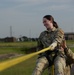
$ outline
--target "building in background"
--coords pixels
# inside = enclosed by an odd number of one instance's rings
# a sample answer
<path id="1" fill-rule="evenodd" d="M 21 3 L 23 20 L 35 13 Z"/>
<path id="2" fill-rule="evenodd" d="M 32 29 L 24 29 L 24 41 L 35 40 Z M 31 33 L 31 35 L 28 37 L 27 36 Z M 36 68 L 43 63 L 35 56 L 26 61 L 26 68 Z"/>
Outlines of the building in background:
<path id="1" fill-rule="evenodd" d="M 16 42 L 18 40 L 14 37 L 7 37 L 3 38 L 0 38 L 0 42 Z"/>
<path id="2" fill-rule="evenodd" d="M 65 34 L 65 39 L 68 40 L 74 40 L 74 33 L 72 32 L 68 32 L 66 33 Z"/>
<path id="3" fill-rule="evenodd" d="M 7 37 L 3 39 L 5 40 L 3 41 L 8 42 L 16 42 L 17 41 L 15 37 Z"/>

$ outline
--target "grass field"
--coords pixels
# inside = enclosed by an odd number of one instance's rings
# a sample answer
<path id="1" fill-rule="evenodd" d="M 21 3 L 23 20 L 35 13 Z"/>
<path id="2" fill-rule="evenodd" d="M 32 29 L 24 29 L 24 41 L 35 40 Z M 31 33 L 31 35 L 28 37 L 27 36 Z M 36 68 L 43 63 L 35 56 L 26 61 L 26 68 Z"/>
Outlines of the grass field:
<path id="1" fill-rule="evenodd" d="M 37 46 L 37 42 L 12 42 L 14 43 L 11 42 L 9 43 L 0 43 L 0 54 L 12 53 L 23 53 L 25 51 L 22 52 L 22 49 L 26 50 L 27 49 L 31 49 L 29 48 Z"/>
<path id="2" fill-rule="evenodd" d="M 36 56 L 34 57 L 33 57 L 25 61 L 14 66 L 9 68 L 10 69 L 3 70 L 5 71 L 0 72 L 0 75 L 32 75 L 33 70 L 36 64 L 36 62 L 37 56 Z M 0 54 L 11 53 L 19 53 L 19 54 L 23 53 L 24 54 L 21 50 L 22 48 L 27 49 L 25 48 L 30 48 L 38 45 L 37 44 L 36 42 L 17 42 L 15 43 L 0 43 Z M 74 41 L 67 41 L 68 46 L 69 45 L 73 45 L 74 43 Z M 43 75 L 48 75 L 48 71 L 46 70 Z M 74 47 L 70 47 L 71 48 L 74 52 Z"/>

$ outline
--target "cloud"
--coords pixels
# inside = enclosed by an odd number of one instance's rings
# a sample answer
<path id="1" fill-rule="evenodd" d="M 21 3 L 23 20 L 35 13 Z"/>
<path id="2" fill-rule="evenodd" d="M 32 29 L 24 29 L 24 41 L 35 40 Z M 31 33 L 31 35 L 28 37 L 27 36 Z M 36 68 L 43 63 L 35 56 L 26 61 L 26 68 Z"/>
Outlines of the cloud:
<path id="1" fill-rule="evenodd" d="M 22 4 L 20 3 L 29 4 L 35 4 L 33 5 L 38 4 L 49 3 L 49 4 L 52 3 L 68 3 L 74 1 L 72 0 L 54 0 L 56 1 L 52 0 L 1 0 L 0 3 L 2 2 L 6 3 L 4 2 L 11 2 L 18 3 Z"/>
<path id="2" fill-rule="evenodd" d="M 5 0 L 8 1 L 12 1 L 23 2 L 43 2 L 41 1 L 45 2 L 49 1 L 50 2 L 63 2 L 74 1 L 72 0 L 55 0 L 57 1 L 51 0 L 53 1 L 49 0 Z M 4 0 L 2 0 L 2 1 L 3 1 Z"/>
<path id="3" fill-rule="evenodd" d="M 6 5 L 4 9 L 0 9 L 2 13 L 3 12 L 6 13 L 7 11 L 7 13 L 11 14 L 18 13 L 26 13 L 24 14 L 30 13 L 28 14 L 32 13 L 32 14 L 36 12 L 40 12 L 41 10 L 41 12 L 44 11 L 50 10 L 51 11 L 57 11 L 55 10 L 59 11 L 60 9 L 60 11 L 70 9 L 71 7 L 72 10 L 73 8 L 72 6 L 72 9 L 71 6 L 69 6 L 71 1 L 74 1 L 72 0 L 54 0 L 56 1 L 52 0 L 4 0 L 11 3 L 10 4 L 9 6 L 6 7 Z M 3 0 L 2 0 L 0 1 L 5 1 Z M 8 3 L 6 4 L 8 5 Z M 5 10 L 6 12 L 4 12 Z"/>
<path id="4" fill-rule="evenodd" d="M 15 9 L 19 8 L 19 9 L 23 7 L 25 8 L 26 6 L 26 8 L 31 7 L 35 8 L 33 7 L 39 7 L 39 9 L 42 8 L 41 5 L 42 6 L 44 7 L 43 8 L 46 8 L 46 5 L 48 8 L 47 4 L 48 5 L 51 7 L 50 10 L 51 8 L 54 9 L 56 8 L 57 9 L 61 8 L 62 10 L 62 7 L 66 6 L 67 4 L 71 4 L 69 3 L 73 1 L 74 0 L 54 0 L 56 1 L 52 0 L 1 0 L 0 4 L 1 2 L 4 3 L 5 7 L 6 10 L 6 5 L 7 7 L 8 8 Z M 5 1 L 7 4 L 7 5 L 6 4 L 5 6 Z M 4 8 L 3 4 L 2 5 Z M 7 3 L 7 2 L 8 2 L 9 3 Z M 8 6 L 9 4 L 9 7 Z M 64 5 L 65 6 L 63 6 L 63 5 Z"/>
<path id="5" fill-rule="evenodd" d="M 66 0 L 66 1 L 64 0 L 61 1 L 61 0 L 52 1 L 54 0 L 50 1 L 52 0 L 6 0 L 7 1 L 11 1 L 12 2 L 13 1 L 12 5 L 13 3 L 13 6 L 10 6 L 4 9 L 0 9 L 1 12 L 0 13 L 1 16 L 6 16 L 6 18 L 8 14 L 9 17 L 13 17 L 15 14 L 15 16 L 22 15 L 20 16 L 25 15 L 30 15 L 31 16 L 35 14 L 35 13 L 47 11 L 54 11 L 52 12 L 57 11 L 74 11 L 72 9 L 74 8 L 70 6 L 69 5 L 69 1 L 72 1 L 70 0 Z M 16 3 L 14 5 L 14 1 L 15 2 L 20 2 L 16 4 Z M 67 1 L 67 3 L 68 4 L 63 3 L 65 2 Z M 20 3 L 21 2 L 23 3 Z M 26 2 L 28 3 L 25 3 Z M 30 2 L 31 2 L 31 3 L 30 4 Z M 57 3 L 54 3 L 55 2 Z M 52 3 L 52 4 L 51 5 L 51 3 Z M 60 3 L 60 4 L 59 5 L 59 3 Z M 37 5 L 36 6 L 36 4 L 37 4 Z M 69 9 L 70 10 L 68 10 L 68 9 Z"/>
<path id="6" fill-rule="evenodd" d="M 43 27 L 42 29 L 43 25 L 41 28 L 42 21 L 41 23 L 42 19 L 42 17 L 46 14 L 48 13 L 49 15 L 49 13 L 54 15 L 55 17 L 58 16 L 57 20 L 58 19 L 60 14 L 61 16 L 60 18 L 62 18 L 63 15 L 64 19 L 64 23 L 63 21 L 64 24 L 66 22 L 65 26 L 66 24 L 67 26 L 67 24 L 66 17 L 67 19 L 68 20 L 72 19 L 73 15 L 72 16 L 70 15 L 74 13 L 71 12 L 74 12 L 74 5 L 72 5 L 73 1 L 74 0 L 0 0 L 0 5 L 1 3 L 0 8 L 0 25 L 4 26 L 4 28 L 8 28 L 6 27 L 11 25 L 16 29 L 14 29 L 17 35 L 18 34 L 19 36 L 19 33 L 24 35 L 24 32 L 26 35 L 30 27 L 32 29 L 31 32 L 34 28 L 35 33 L 34 31 L 33 34 L 40 33 L 38 32 L 42 31 Z M 68 14 L 69 15 L 72 17 L 69 19 L 69 18 Z M 3 29 L 0 27 L 1 28 L 0 30 L 1 33 L 1 29 L 2 29 L 3 32 L 2 33 L 4 32 Z M 70 13 L 68 12 L 67 14 L 67 11 L 70 11 Z M 64 14 L 62 15 L 62 11 Z M 60 20 L 59 22 L 62 24 Z"/>
<path id="7" fill-rule="evenodd" d="M 7 1 L 17 2 L 21 2 L 33 4 L 37 4 L 48 3 L 67 3 L 74 2 L 74 0 L 9 0 Z"/>
<path id="8" fill-rule="evenodd" d="M 69 8 L 68 5 L 52 5 L 51 7 L 50 5 L 50 10 L 54 11 L 55 10 L 62 10 L 60 11 L 65 10 Z"/>

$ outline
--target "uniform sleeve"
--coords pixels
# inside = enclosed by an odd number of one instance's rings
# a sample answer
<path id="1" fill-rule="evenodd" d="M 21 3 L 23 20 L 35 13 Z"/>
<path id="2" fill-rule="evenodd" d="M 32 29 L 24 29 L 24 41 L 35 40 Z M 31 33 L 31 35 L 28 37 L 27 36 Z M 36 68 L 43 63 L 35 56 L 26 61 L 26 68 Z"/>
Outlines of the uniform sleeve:
<path id="1" fill-rule="evenodd" d="M 67 48 L 65 49 L 65 53 L 69 59 L 70 59 L 73 64 L 74 62 L 74 54 L 71 49 Z"/>
<path id="2" fill-rule="evenodd" d="M 41 41 L 41 40 L 43 36 L 44 31 L 43 33 L 42 31 L 38 39 L 37 44 L 37 51 L 41 50 L 42 48 L 43 50 L 43 45 Z"/>
<path id="3" fill-rule="evenodd" d="M 37 51 L 39 51 L 43 49 L 43 45 L 40 39 L 40 37 L 38 38 L 37 47 Z M 40 54 L 37 55 L 39 55 L 38 57 L 39 59 L 42 55 L 42 54 L 41 52 Z"/>
<path id="4" fill-rule="evenodd" d="M 41 50 L 42 48 L 43 50 L 43 46 L 40 40 L 41 39 L 38 39 L 37 46 L 37 51 Z"/>
<path id="5" fill-rule="evenodd" d="M 64 38 L 64 34 L 63 30 L 59 28 L 56 33 L 54 39 L 55 40 L 53 42 L 57 41 L 58 44 L 61 44 Z"/>

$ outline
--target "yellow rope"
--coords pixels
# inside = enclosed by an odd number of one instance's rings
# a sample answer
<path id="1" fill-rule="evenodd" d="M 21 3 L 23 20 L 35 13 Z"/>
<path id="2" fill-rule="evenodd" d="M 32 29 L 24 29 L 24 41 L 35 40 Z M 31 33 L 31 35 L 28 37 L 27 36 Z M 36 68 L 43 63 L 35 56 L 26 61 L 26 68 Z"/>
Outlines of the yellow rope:
<path id="1" fill-rule="evenodd" d="M 52 65 L 52 75 L 54 75 L 54 65 Z"/>
<path id="2" fill-rule="evenodd" d="M 6 61 L 0 63 L 0 71 L 2 71 L 10 67 L 22 62 L 34 56 L 39 54 L 40 53 L 44 52 L 51 49 L 50 45 L 49 47 L 48 47 L 37 52 L 26 55 L 10 60 Z"/>

